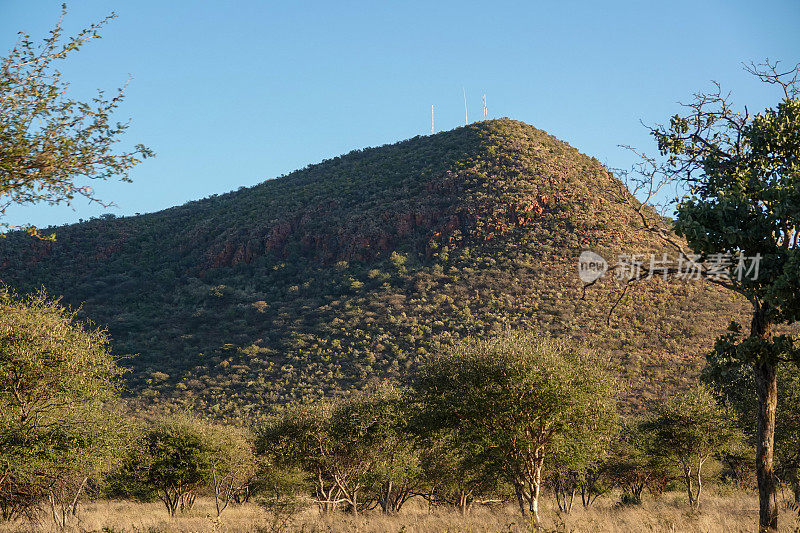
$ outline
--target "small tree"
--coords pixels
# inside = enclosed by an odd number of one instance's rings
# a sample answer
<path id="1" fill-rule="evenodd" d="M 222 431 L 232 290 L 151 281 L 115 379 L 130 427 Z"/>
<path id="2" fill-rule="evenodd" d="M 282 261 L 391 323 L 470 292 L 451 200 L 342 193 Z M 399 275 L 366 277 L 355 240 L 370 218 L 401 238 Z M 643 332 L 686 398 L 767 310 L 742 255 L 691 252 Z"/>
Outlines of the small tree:
<path id="1" fill-rule="evenodd" d="M 703 371 L 702 379 L 723 396 L 726 402 L 734 408 L 739 417 L 741 427 L 747 428 L 752 441 L 755 437 L 756 421 L 758 405 L 756 396 L 752 392 L 754 388 L 753 374 L 743 367 L 734 353 L 738 338 L 738 328 L 734 327 L 731 332 L 717 341 L 715 350 L 708 355 L 708 363 Z M 783 363 L 778 366 L 777 390 L 780 404 L 776 410 L 776 417 L 774 446 L 778 472 L 781 478 L 787 480 L 794 494 L 795 504 L 800 506 L 800 480 L 797 473 L 800 468 L 800 370 L 797 365 Z M 736 463 L 730 465 L 737 477 L 744 477 L 738 470 L 743 461 L 735 456 L 731 459 L 739 459 Z M 745 465 L 753 462 L 744 460 Z"/>
<path id="2" fill-rule="evenodd" d="M 539 522 L 538 506 L 545 458 L 558 439 L 582 441 L 586 437 L 604 438 L 613 422 L 615 407 L 612 379 L 600 358 L 561 341 L 524 334 L 509 332 L 492 340 L 466 342 L 423 365 L 415 386 L 423 406 L 422 423 L 432 428 L 452 431 L 455 443 L 476 451 L 476 459 L 497 466 L 514 488 L 522 514 L 529 512 L 535 522 Z"/>
<path id="3" fill-rule="evenodd" d="M 655 417 L 644 426 L 653 434 L 651 454 L 663 457 L 677 465 L 680 469 L 686 488 L 690 506 L 695 509 L 699 507 L 702 490 L 702 468 L 708 459 L 738 445 L 743 437 L 737 426 L 736 417 L 729 408 L 719 406 L 712 393 L 704 385 L 699 385 L 686 392 L 656 404 Z"/>
<path id="4" fill-rule="evenodd" d="M 207 441 L 203 424 L 193 418 L 184 416 L 161 419 L 145 429 L 135 450 L 133 451 L 128 469 L 154 491 L 165 507 L 170 516 L 174 516 L 179 507 L 184 508 L 193 504 L 194 492 L 213 479 L 212 468 L 212 458 L 214 451 Z"/>
<path id="5" fill-rule="evenodd" d="M 286 529 L 294 517 L 307 506 L 304 496 L 308 486 L 307 473 L 297 468 L 281 468 L 269 463 L 262 463 L 256 483 L 258 493 L 255 500 L 261 507 L 269 513 L 270 521 L 269 527 L 270 531 L 277 533 Z"/>
<path id="6" fill-rule="evenodd" d="M 69 515 L 76 509 L 78 500 L 89 478 L 96 477 L 113 468 L 124 452 L 123 437 L 126 424 L 115 405 L 118 397 L 117 379 L 122 372 L 109 351 L 107 333 L 75 320 L 75 314 L 40 292 L 23 299 L 6 293 L 0 294 L 0 507 L 8 520 L 45 500 L 50 502 L 53 518 L 60 527 L 65 527 Z"/>
<path id="7" fill-rule="evenodd" d="M 357 514 L 360 506 L 359 493 L 363 488 L 368 487 L 370 478 L 374 476 L 377 467 L 387 449 L 388 440 L 394 438 L 399 415 L 397 408 L 397 391 L 389 388 L 338 402 L 332 410 L 328 426 L 328 433 L 331 440 L 329 452 L 331 473 L 341 492 L 341 497 L 352 513 Z"/>
<path id="8" fill-rule="evenodd" d="M 547 484 L 552 490 L 559 511 L 569 513 L 573 506 L 575 495 L 580 493 L 582 503 L 584 507 L 589 507 L 599 495 L 608 490 L 600 484 L 603 471 L 603 461 L 607 456 L 612 434 L 610 425 L 604 434 L 581 433 L 573 437 L 561 438 L 556 439 L 552 447 L 553 456 L 549 473 L 546 477 Z"/>
<path id="9" fill-rule="evenodd" d="M 641 504 L 643 492 L 647 489 L 654 494 L 660 494 L 664 487 L 673 478 L 662 456 L 651 453 L 655 447 L 652 443 L 653 435 L 645 426 L 649 420 L 641 419 L 627 419 L 621 421 L 619 429 L 611 443 L 610 452 L 603 465 L 605 475 L 611 484 L 622 489 L 623 493 L 623 503 Z"/>
<path id="10" fill-rule="evenodd" d="M 271 470 L 287 471 L 298 468 L 311 478 L 310 482 L 313 486 L 313 498 L 323 512 L 328 512 L 338 507 L 341 502 L 339 498 L 340 490 L 332 478 L 328 464 L 328 447 L 327 422 L 330 415 L 331 405 L 325 401 L 312 404 L 287 406 L 267 420 L 259 429 L 256 442 L 256 449 L 258 454 Z"/>
<path id="11" fill-rule="evenodd" d="M 495 495 L 501 476 L 493 463 L 486 462 L 478 453 L 479 449 L 470 449 L 465 441 L 456 442 L 454 432 L 446 430 L 433 431 L 430 427 L 422 425 L 420 429 L 421 440 L 420 461 L 427 491 L 423 494 L 430 504 L 445 504 L 457 508 L 462 514 L 466 514 L 476 500 Z"/>
<path id="12" fill-rule="evenodd" d="M 319 402 L 315 404 L 289 407 L 262 426 L 258 441 L 259 452 L 271 463 L 280 468 L 299 467 L 312 475 L 315 491 L 315 499 L 323 510 L 330 511 L 345 503 L 350 512 L 356 514 L 368 504 L 361 498 L 362 492 L 375 480 L 379 464 L 386 465 L 387 456 L 396 452 L 397 427 L 400 423 L 401 412 L 398 407 L 400 392 L 387 385 L 376 390 L 356 394 L 352 397 L 334 402 Z"/>
<path id="13" fill-rule="evenodd" d="M 396 514 L 421 489 L 425 482 L 424 475 L 417 446 L 407 426 L 407 418 L 406 404 L 398 395 L 382 408 L 386 414 L 390 424 L 384 428 L 384 437 L 374 451 L 378 458 L 372 470 L 370 488 L 370 498 L 374 498 L 383 514 Z"/>
<path id="14" fill-rule="evenodd" d="M 215 498 L 216 512 L 219 517 L 236 495 L 245 491 L 254 480 L 258 472 L 258 463 L 255 455 L 251 437 L 245 431 L 235 427 L 219 425 L 210 425 L 205 428 L 204 434 L 205 444 L 208 454 L 212 486 Z"/>

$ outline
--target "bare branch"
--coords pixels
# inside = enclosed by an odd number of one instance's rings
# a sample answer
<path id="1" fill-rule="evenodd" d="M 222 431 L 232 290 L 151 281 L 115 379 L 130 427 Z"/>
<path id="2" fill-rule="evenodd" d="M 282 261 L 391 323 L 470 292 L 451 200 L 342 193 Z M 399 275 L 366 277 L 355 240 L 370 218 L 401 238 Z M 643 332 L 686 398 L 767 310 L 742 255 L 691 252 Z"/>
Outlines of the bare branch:
<path id="1" fill-rule="evenodd" d="M 750 62 L 749 64 L 743 63 L 743 67 L 745 71 L 755 76 L 763 83 L 780 86 L 784 93 L 786 99 L 796 98 L 800 93 L 800 62 L 791 68 L 785 70 L 779 69 L 780 61 L 770 61 L 768 57 L 763 63 L 758 63 Z"/>

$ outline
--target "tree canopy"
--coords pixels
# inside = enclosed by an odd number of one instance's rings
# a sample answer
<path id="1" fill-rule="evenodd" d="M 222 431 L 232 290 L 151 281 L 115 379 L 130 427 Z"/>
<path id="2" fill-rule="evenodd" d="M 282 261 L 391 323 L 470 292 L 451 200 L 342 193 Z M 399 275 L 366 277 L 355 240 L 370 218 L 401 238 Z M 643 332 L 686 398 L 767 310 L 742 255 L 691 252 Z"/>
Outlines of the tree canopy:
<path id="1" fill-rule="evenodd" d="M 576 448 L 595 448 L 608 442 L 615 415 L 615 398 L 612 379 L 600 357 L 562 341 L 528 334 L 508 332 L 490 340 L 464 342 L 450 352 L 434 358 L 423 365 L 415 385 L 422 406 L 420 425 L 433 432 L 442 430 L 451 432 L 457 446 L 473 450 L 475 460 L 497 469 L 514 487 L 522 513 L 530 512 L 534 521 L 539 522 L 538 504 L 545 459 L 555 446 L 569 443 Z"/>
<path id="2" fill-rule="evenodd" d="M 800 352 L 790 334 L 776 335 L 775 326 L 794 324 L 800 317 L 800 100 L 800 64 L 784 70 L 779 63 L 767 60 L 764 64 L 747 66 L 746 70 L 762 81 L 782 89 L 778 103 L 752 116 L 747 108 L 737 109 L 718 83 L 712 92 L 700 93 L 665 125 L 655 126 L 651 131 L 663 160 L 643 155 L 638 177 L 633 179 L 634 191 L 647 191 L 646 203 L 671 184 L 681 192 L 676 204 L 676 216 L 672 229 L 641 206 L 637 209 L 644 224 L 671 244 L 696 265 L 704 278 L 745 296 L 751 305 L 750 335 L 746 338 L 727 343 L 727 356 L 752 367 L 758 402 L 756 437 L 756 463 L 760 500 L 759 528 L 777 529 L 776 481 L 773 462 L 778 362 L 800 362 Z M 688 248 L 671 234 L 671 229 L 684 238 Z"/>
<path id="3" fill-rule="evenodd" d="M 116 404 L 118 396 L 118 379 L 122 371 L 111 354 L 106 333 L 76 320 L 75 313 L 66 309 L 42 292 L 24 298 L 6 293 L 0 294 L 0 504 L 6 517 L 13 516 L 49 497 L 52 505 L 69 506 L 84 487 L 87 478 L 103 473 L 113 468 L 124 452 L 124 437 L 127 425 Z"/>
<path id="4" fill-rule="evenodd" d="M 730 407 L 720 406 L 711 391 L 701 384 L 686 392 L 656 403 L 654 417 L 644 425 L 653 435 L 650 453 L 656 457 L 660 456 L 678 465 L 683 476 L 690 506 L 696 509 L 699 505 L 702 492 L 702 467 L 713 456 L 719 456 L 741 444 L 743 436 L 738 427 L 738 420 Z"/>

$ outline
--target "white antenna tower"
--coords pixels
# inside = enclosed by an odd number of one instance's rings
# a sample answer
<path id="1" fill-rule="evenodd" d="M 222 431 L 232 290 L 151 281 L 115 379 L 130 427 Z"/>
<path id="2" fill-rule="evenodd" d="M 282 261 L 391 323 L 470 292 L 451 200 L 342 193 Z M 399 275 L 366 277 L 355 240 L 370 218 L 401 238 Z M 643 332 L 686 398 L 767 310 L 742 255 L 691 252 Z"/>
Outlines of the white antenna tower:
<path id="1" fill-rule="evenodd" d="M 434 122 L 434 105 L 431 105 L 431 133 L 432 135 L 435 133 Z"/>
<path id="2" fill-rule="evenodd" d="M 483 117 L 485 121 L 487 118 L 487 109 L 486 98 L 486 94 L 484 94 L 483 97 Z"/>
<path id="3" fill-rule="evenodd" d="M 468 125 L 468 121 L 467 102 L 466 97 L 465 88 L 462 87 L 463 92 L 464 96 L 465 116 L 465 125 Z"/>

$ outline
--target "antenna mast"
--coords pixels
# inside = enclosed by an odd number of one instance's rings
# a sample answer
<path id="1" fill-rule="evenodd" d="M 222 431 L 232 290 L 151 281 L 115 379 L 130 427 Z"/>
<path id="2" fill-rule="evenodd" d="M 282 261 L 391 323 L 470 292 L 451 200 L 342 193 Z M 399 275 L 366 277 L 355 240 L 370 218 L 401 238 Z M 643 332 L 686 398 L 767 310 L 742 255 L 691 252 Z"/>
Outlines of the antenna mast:
<path id="1" fill-rule="evenodd" d="M 434 105 L 431 105 L 431 133 L 432 135 L 435 133 L 434 122 Z"/>
<path id="2" fill-rule="evenodd" d="M 465 116 L 465 125 L 468 125 L 468 121 L 467 102 L 466 97 L 465 88 L 462 87 L 463 92 L 464 96 Z"/>
<path id="3" fill-rule="evenodd" d="M 486 94 L 484 94 L 483 97 L 483 114 L 484 122 L 487 118 L 487 109 L 486 98 Z"/>

